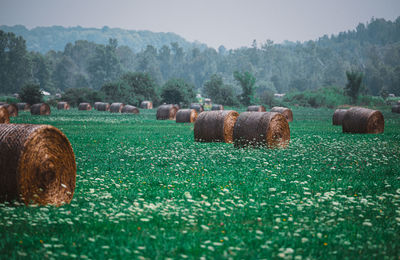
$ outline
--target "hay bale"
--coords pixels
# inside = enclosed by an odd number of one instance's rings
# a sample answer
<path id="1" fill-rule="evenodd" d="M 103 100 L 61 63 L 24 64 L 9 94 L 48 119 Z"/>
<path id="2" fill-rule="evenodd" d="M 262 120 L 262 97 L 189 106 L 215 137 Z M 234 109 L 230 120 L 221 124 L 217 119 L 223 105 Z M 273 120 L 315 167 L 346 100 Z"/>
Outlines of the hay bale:
<path id="1" fill-rule="evenodd" d="M 392 106 L 392 111 L 391 109 L 392 113 L 400 113 L 400 104 L 396 104 Z"/>
<path id="2" fill-rule="evenodd" d="M 92 107 L 90 103 L 80 103 L 78 107 L 78 111 L 79 110 L 89 111 L 92 110 Z"/>
<path id="3" fill-rule="evenodd" d="M 29 111 L 30 109 L 30 105 L 27 103 L 18 103 L 16 104 L 19 111 Z"/>
<path id="4" fill-rule="evenodd" d="M 70 108 L 70 104 L 69 106 L 68 102 L 58 102 L 57 105 L 57 109 L 60 110 L 69 110 Z"/>
<path id="5" fill-rule="evenodd" d="M 175 105 L 169 104 L 165 104 L 167 105 L 162 105 L 158 107 L 156 117 L 157 120 L 175 120 L 177 111 L 179 110 Z"/>
<path id="6" fill-rule="evenodd" d="M 219 142 L 232 143 L 233 139 L 233 128 L 237 119 L 239 115 L 236 111 L 230 110 L 220 110 L 218 111 L 207 111 L 199 114 L 194 125 L 194 137 L 195 141 L 200 142 Z"/>
<path id="7" fill-rule="evenodd" d="M 248 106 L 247 111 L 252 112 L 265 112 L 266 110 L 266 108 L 262 105 L 251 105 L 253 106 Z"/>
<path id="8" fill-rule="evenodd" d="M 122 103 L 112 103 L 110 107 L 110 112 L 113 113 L 121 113 L 123 108 L 126 105 Z"/>
<path id="9" fill-rule="evenodd" d="M 373 133 L 375 134 L 384 132 L 384 118 L 381 112 L 377 110 L 373 110 L 365 108 L 357 107 L 353 107 L 348 110 L 345 114 L 342 123 L 342 127 L 343 133 Z"/>
<path id="10" fill-rule="evenodd" d="M 238 118 L 234 127 L 233 134 L 233 139 L 235 147 L 254 146 L 265 146 L 269 148 L 277 148 L 279 147 L 284 148 L 289 144 L 290 138 L 290 130 L 289 125 L 286 119 L 282 114 L 275 112 L 242 112 Z"/>
<path id="11" fill-rule="evenodd" d="M 213 104 L 211 108 L 212 111 L 220 110 L 224 110 L 224 106 L 220 104 Z"/>
<path id="12" fill-rule="evenodd" d="M 98 105 L 102 104 L 104 102 L 95 102 L 93 106 L 94 109 L 97 110 L 98 110 Z"/>
<path id="13" fill-rule="evenodd" d="M 153 109 L 153 105 L 152 101 L 142 101 L 140 107 L 140 108 L 145 109 Z"/>
<path id="14" fill-rule="evenodd" d="M 196 121 L 198 114 L 196 110 L 194 109 L 180 109 L 176 114 L 176 123 L 193 123 Z"/>
<path id="15" fill-rule="evenodd" d="M 2 102 L 0 103 L 0 107 L 4 107 L 8 110 L 10 118 L 11 117 L 19 116 L 18 115 L 18 107 L 14 104 L 10 104 Z"/>
<path id="16" fill-rule="evenodd" d="M 344 116 L 347 111 L 347 109 L 336 109 L 333 115 L 332 120 L 333 125 L 342 125 L 342 123 Z"/>
<path id="17" fill-rule="evenodd" d="M 293 120 L 293 115 L 292 110 L 288 109 L 290 108 L 280 107 L 273 107 L 270 112 L 277 112 L 283 115 L 284 115 L 288 122 L 292 122 Z"/>
<path id="18" fill-rule="evenodd" d="M 97 109 L 99 111 L 110 111 L 110 105 L 109 103 L 99 102 L 95 102 L 98 103 L 95 109 Z"/>
<path id="19" fill-rule="evenodd" d="M 31 115 L 50 115 L 51 111 L 50 106 L 48 104 L 44 103 L 40 103 L 32 105 L 30 109 Z"/>
<path id="20" fill-rule="evenodd" d="M 9 113 L 7 109 L 5 108 L 7 107 L 4 107 L 0 106 L 0 124 L 8 124 L 10 121 L 9 117 Z"/>
<path id="21" fill-rule="evenodd" d="M 130 105 L 125 105 L 122 109 L 121 113 L 128 113 L 139 114 L 140 111 L 139 110 L 137 107 Z"/>
<path id="22" fill-rule="evenodd" d="M 18 200 L 28 204 L 32 203 L 42 205 L 48 204 L 59 205 L 71 202 L 75 188 L 76 176 L 76 166 L 74 153 L 70 143 L 65 135 L 58 129 L 49 125 L 1 124 L 0 127 L 0 201 L 7 201 Z"/>
<path id="23" fill-rule="evenodd" d="M 196 113 L 200 113 L 204 111 L 203 105 L 202 105 L 198 103 L 193 103 L 190 105 L 190 109 L 194 109 L 198 112 Z"/>

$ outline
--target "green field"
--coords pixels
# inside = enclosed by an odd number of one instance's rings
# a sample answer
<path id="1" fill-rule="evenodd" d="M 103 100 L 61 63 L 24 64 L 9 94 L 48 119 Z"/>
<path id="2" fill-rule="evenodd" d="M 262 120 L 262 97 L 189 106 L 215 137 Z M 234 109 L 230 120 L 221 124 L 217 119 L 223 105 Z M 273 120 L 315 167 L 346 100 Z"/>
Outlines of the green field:
<path id="1" fill-rule="evenodd" d="M 77 185 L 72 203 L 58 208 L 51 206 L 43 207 L 0 204 L 0 258 L 85 258 L 96 259 L 165 258 L 278 258 L 299 259 L 314 258 L 325 259 L 362 258 L 375 259 L 379 258 L 400 259 L 400 115 L 384 110 L 386 132 L 376 135 L 343 134 L 340 127 L 331 125 L 333 110 L 297 108 L 293 112 L 295 121 L 290 123 L 291 139 L 288 149 L 235 149 L 232 144 L 212 143 L 194 143 L 193 125 L 155 120 L 155 110 L 141 110 L 141 115 L 124 115 L 93 111 L 52 111 L 52 116 L 32 116 L 25 111 L 10 121 L 17 123 L 50 124 L 62 130 L 70 140 L 76 156 L 77 168 Z"/>

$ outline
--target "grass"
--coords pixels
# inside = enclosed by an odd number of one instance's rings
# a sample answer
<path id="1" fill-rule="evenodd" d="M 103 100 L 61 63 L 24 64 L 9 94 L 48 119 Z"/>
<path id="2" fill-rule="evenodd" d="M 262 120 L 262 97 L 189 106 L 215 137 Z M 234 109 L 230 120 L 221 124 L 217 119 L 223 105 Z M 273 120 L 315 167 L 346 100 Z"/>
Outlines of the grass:
<path id="1" fill-rule="evenodd" d="M 378 135 L 342 134 L 341 127 L 331 126 L 332 109 L 296 108 L 294 112 L 294 122 L 290 123 L 291 141 L 288 149 L 235 149 L 232 144 L 212 143 L 194 143 L 193 138 L 193 125 L 155 120 L 155 110 L 141 110 L 141 115 L 125 115 L 91 111 L 53 111 L 50 117 L 33 116 L 23 111 L 12 123 L 52 124 L 62 130 L 68 137 L 74 149 L 77 163 L 77 185 L 72 203 L 58 208 L 51 206 L 43 207 L 0 204 L 0 259 L 29 257 L 34 259 L 55 258 L 125 259 L 130 258 L 274 258 L 302 259 L 309 258 L 380 258 L 399 259 L 400 253 L 400 116 L 384 110 L 386 124 L 384 133 Z"/>

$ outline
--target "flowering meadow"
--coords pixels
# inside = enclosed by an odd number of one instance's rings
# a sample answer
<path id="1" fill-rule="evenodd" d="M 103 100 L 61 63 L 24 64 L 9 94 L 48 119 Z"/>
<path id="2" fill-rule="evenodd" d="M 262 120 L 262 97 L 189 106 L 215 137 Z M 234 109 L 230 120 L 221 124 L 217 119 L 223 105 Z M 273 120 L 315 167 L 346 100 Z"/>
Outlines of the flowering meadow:
<path id="1" fill-rule="evenodd" d="M 38 259 L 80 258 L 85 259 L 146 259 L 189 258 L 314 259 L 355 259 L 400 259 L 400 115 L 390 113 L 389 109 L 382 110 L 385 117 L 385 132 L 381 134 L 343 134 L 341 127 L 332 125 L 333 110 L 323 109 L 298 108 L 293 110 L 294 121 L 290 123 L 291 138 L 289 148 L 272 150 L 262 148 L 235 149 L 232 144 L 218 143 L 195 143 L 193 136 L 193 124 L 178 124 L 173 121 L 155 121 L 156 110 L 141 110 L 139 115 L 112 114 L 108 112 L 70 110 L 62 111 L 53 110 L 51 116 L 32 116 L 27 112 L 21 112 L 19 116 L 11 119 L 12 123 L 50 124 L 62 130 L 70 140 L 75 153 L 77 165 L 77 181 L 74 197 L 71 204 L 59 207 L 49 206 L 28 206 L 6 203 L 0 204 L 0 259 L 28 258 Z"/>

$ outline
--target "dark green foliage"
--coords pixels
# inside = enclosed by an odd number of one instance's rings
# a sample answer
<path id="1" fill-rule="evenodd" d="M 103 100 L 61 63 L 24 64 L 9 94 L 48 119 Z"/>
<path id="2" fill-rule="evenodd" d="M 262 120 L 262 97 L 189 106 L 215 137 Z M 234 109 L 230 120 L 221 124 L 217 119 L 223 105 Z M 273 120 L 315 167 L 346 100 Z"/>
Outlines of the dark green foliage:
<path id="1" fill-rule="evenodd" d="M 235 71 L 233 75 L 234 75 L 234 78 L 239 84 L 242 89 L 242 92 L 240 96 L 240 100 L 243 105 L 247 106 L 251 104 L 254 98 L 253 96 L 256 79 L 251 73 L 246 71 L 247 72 L 240 73 L 242 72 Z"/>
<path id="2" fill-rule="evenodd" d="M 186 82 L 182 79 L 171 79 L 164 84 L 161 91 L 161 95 L 162 101 L 168 104 L 178 104 L 183 103 L 187 105 L 193 101 L 195 96 L 193 90 L 193 86 Z"/>
<path id="3" fill-rule="evenodd" d="M 62 100 L 66 101 L 67 102 L 72 106 L 77 106 L 81 103 L 84 102 L 91 103 L 93 106 L 94 102 L 96 102 L 104 100 L 104 95 L 99 91 L 94 90 L 89 88 L 75 88 L 71 89 L 68 89 L 62 96 Z"/>
<path id="4" fill-rule="evenodd" d="M 43 101 L 43 95 L 39 85 L 37 84 L 28 84 L 24 86 L 19 93 L 19 99 L 23 102 L 33 105 L 34 104 L 39 103 Z"/>
<path id="5" fill-rule="evenodd" d="M 352 72 L 346 71 L 347 81 L 348 81 L 345 87 L 345 92 L 352 100 L 353 104 L 357 103 L 356 102 L 361 89 L 361 85 L 363 76 L 363 74 L 355 71 L 350 71 Z"/>
<path id="6" fill-rule="evenodd" d="M 237 99 L 234 93 L 233 87 L 225 84 L 224 84 L 223 80 L 221 76 L 216 74 L 211 75 L 211 79 L 204 84 L 204 92 L 206 96 L 211 98 L 213 103 L 226 105 L 231 106 L 237 105 L 238 103 Z"/>

